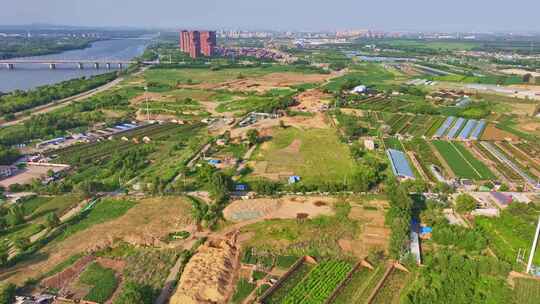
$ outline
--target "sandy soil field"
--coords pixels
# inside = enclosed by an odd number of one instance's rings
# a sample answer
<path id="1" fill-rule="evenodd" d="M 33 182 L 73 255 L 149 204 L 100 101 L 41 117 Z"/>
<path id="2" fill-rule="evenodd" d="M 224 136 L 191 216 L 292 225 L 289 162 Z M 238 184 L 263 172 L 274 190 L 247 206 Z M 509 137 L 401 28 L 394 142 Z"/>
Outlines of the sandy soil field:
<path id="1" fill-rule="evenodd" d="M 332 206 L 335 201 L 335 198 L 321 197 L 292 197 L 289 196 L 278 199 L 273 199 L 267 198 L 244 200 L 238 200 L 231 203 L 224 211 L 224 217 L 228 220 L 235 222 L 258 219 L 260 220 L 269 219 L 287 219 L 296 218 L 297 214 L 302 213 L 306 214 L 311 218 L 320 215 L 329 215 L 333 214 L 333 210 Z"/>

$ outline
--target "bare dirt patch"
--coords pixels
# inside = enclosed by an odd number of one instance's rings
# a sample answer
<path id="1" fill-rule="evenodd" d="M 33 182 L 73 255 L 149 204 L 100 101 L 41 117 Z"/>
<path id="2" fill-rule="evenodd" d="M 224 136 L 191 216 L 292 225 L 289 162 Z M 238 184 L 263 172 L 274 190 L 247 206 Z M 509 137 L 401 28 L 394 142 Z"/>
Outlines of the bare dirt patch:
<path id="1" fill-rule="evenodd" d="M 362 223 L 362 227 L 355 239 L 351 240 L 344 239 L 340 240 L 339 244 L 342 249 L 350 252 L 354 255 L 360 258 L 366 257 L 369 251 L 373 249 L 387 250 L 387 246 L 390 233 L 390 229 L 384 225 L 384 212 L 381 207 L 387 202 L 379 201 L 372 201 L 368 203 L 371 206 L 378 206 L 378 210 L 368 210 L 360 206 L 353 206 L 349 214 L 349 218 L 356 220 Z"/>
<path id="2" fill-rule="evenodd" d="M 335 198 L 321 197 L 300 197 L 288 196 L 283 198 L 275 199 L 268 198 L 245 200 L 238 200 L 231 203 L 224 211 L 224 217 L 228 220 L 236 222 L 257 219 L 263 220 L 268 219 L 292 219 L 296 218 L 298 214 L 302 213 L 306 214 L 310 219 L 319 215 L 329 215 L 333 214 L 332 206 L 335 201 Z"/>
<path id="3" fill-rule="evenodd" d="M 330 101 L 332 97 L 330 94 L 325 93 L 318 89 L 312 89 L 299 94 L 296 98 L 299 104 L 293 107 L 293 109 L 303 111 L 313 112 L 317 112 L 322 110 L 326 108 Z"/>
<path id="4" fill-rule="evenodd" d="M 163 101 L 165 98 L 162 94 L 158 93 L 146 92 L 142 94 L 135 97 L 130 100 L 130 105 L 138 105 L 143 103 L 148 99 L 149 103 L 151 101 Z"/>
<path id="5" fill-rule="evenodd" d="M 484 131 L 482 136 L 482 140 L 499 141 L 506 140 L 515 141 L 519 139 L 517 136 L 506 131 L 498 129 L 492 124 L 488 124 L 488 125 Z"/>

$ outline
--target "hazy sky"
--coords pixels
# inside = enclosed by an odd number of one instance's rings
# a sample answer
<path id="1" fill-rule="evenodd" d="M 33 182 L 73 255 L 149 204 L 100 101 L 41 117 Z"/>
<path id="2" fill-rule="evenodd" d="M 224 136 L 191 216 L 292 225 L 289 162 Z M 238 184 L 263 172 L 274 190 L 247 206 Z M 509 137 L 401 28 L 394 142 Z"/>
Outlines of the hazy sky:
<path id="1" fill-rule="evenodd" d="M 5 25 L 12 24 L 46 23 L 55 24 L 101 26 L 172 27 L 176 28 L 191 27 L 264 29 L 327 30 L 358 28 L 397 30 L 502 31 L 540 31 L 540 0 L 368 0 L 196 0 L 190 1 L 180 0 L 1 0 L 0 23 Z"/>

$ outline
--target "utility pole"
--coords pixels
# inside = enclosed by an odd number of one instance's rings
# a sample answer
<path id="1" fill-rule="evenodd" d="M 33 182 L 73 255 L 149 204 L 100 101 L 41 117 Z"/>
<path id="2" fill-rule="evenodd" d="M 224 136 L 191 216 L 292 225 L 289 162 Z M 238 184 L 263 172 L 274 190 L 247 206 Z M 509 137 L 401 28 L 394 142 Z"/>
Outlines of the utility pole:
<path id="1" fill-rule="evenodd" d="M 148 88 L 149 87 L 145 86 L 145 98 L 146 106 L 147 118 L 147 122 L 150 121 L 149 109 L 148 100 Z"/>
<path id="2" fill-rule="evenodd" d="M 540 217 L 539 215 L 538 224 L 536 230 L 534 239 L 530 254 L 527 266 L 526 273 L 530 273 L 533 261 L 534 256 L 535 254 L 535 250 L 537 245 L 538 239 L 540 232 Z"/>

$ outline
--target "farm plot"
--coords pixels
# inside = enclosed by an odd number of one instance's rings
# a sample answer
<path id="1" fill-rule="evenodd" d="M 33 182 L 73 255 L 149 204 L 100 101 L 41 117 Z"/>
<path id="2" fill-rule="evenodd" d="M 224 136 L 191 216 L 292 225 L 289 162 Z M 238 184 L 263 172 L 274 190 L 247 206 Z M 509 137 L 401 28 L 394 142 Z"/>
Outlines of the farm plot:
<path id="1" fill-rule="evenodd" d="M 386 137 L 388 138 L 384 138 L 384 142 L 386 149 L 393 149 L 401 151 L 403 151 L 403 147 L 401 143 L 398 138 L 394 137 Z"/>
<path id="2" fill-rule="evenodd" d="M 425 140 L 421 138 L 416 137 L 409 141 L 404 141 L 403 143 L 407 150 L 413 152 L 417 155 L 416 159 L 417 159 L 422 169 L 428 176 L 431 181 L 435 182 L 437 181 L 431 172 L 430 168 L 431 164 L 436 166 L 443 171 L 443 167 L 444 168 L 437 157 L 431 150 L 430 146 Z"/>
<path id="3" fill-rule="evenodd" d="M 287 296 L 290 290 L 291 290 L 303 280 L 306 276 L 315 266 L 309 263 L 302 263 L 280 286 L 280 287 L 269 295 L 263 302 L 265 304 L 281 304 Z"/>
<path id="4" fill-rule="evenodd" d="M 405 130 L 404 130 L 406 134 L 417 136 L 422 136 L 426 129 L 426 124 L 430 121 L 431 117 L 424 115 L 417 115 L 411 122 L 409 127 Z"/>
<path id="5" fill-rule="evenodd" d="M 332 293 L 352 269 L 352 266 L 346 262 L 334 260 L 320 262 L 302 281 L 293 288 L 283 300 L 283 304 L 298 304 L 302 303 L 311 304 L 323 304 L 330 297 Z"/>
<path id="6" fill-rule="evenodd" d="M 498 159 L 482 145 L 478 142 L 477 142 L 473 144 L 474 148 L 486 158 L 490 160 L 494 165 L 497 171 L 499 172 L 507 178 L 512 181 L 521 181 L 521 179 L 519 175 L 513 170 L 505 164 L 503 163 Z"/>
<path id="7" fill-rule="evenodd" d="M 103 267 L 95 261 L 86 268 L 79 278 L 79 284 L 83 284 L 90 287 L 88 292 L 83 299 L 89 301 L 100 303 L 105 303 L 113 294 L 117 287 L 118 282 L 113 269 Z"/>
<path id="8" fill-rule="evenodd" d="M 525 154 L 525 152 L 521 150 L 513 144 L 505 141 L 499 143 L 501 147 L 508 151 L 510 153 L 518 160 L 523 164 L 526 166 L 529 166 L 533 168 L 538 172 L 540 172 L 540 163 L 537 162 L 532 159 L 531 158 L 532 154 Z"/>
<path id="9" fill-rule="evenodd" d="M 400 304 L 400 293 L 403 288 L 406 284 L 410 274 L 403 271 L 398 270 L 394 268 L 391 273 L 386 279 L 382 287 L 378 290 L 376 295 L 371 302 L 377 304 L 387 304 L 391 303 Z"/>
<path id="10" fill-rule="evenodd" d="M 384 263 L 379 263 L 373 271 L 366 268 L 362 268 L 355 272 L 346 286 L 341 290 L 336 298 L 333 302 L 335 304 L 364 304 L 367 300 L 375 287 L 385 273 L 385 267 Z"/>
<path id="11" fill-rule="evenodd" d="M 459 177 L 477 180 L 483 180 L 493 178 L 493 173 L 482 163 L 474 158 L 475 157 L 462 146 L 456 143 L 436 140 L 432 142 L 433 144 L 451 168 L 454 173 Z"/>
<path id="12" fill-rule="evenodd" d="M 531 279 L 519 278 L 515 279 L 515 285 L 513 294 L 514 296 L 514 303 L 527 304 L 535 304 L 540 297 L 540 281 Z"/>
<path id="13" fill-rule="evenodd" d="M 444 122 L 447 119 L 444 117 L 432 117 L 430 121 L 430 126 L 426 125 L 426 131 L 422 134 L 429 138 L 433 137 L 433 136 L 441 126 Z"/>
<path id="14" fill-rule="evenodd" d="M 526 174 L 534 179 L 538 179 L 540 172 L 540 165 L 539 165 L 514 148 L 512 145 L 507 142 L 499 142 L 494 144 L 496 147 L 504 156 L 510 160 L 513 160 L 514 164 L 522 171 Z"/>

